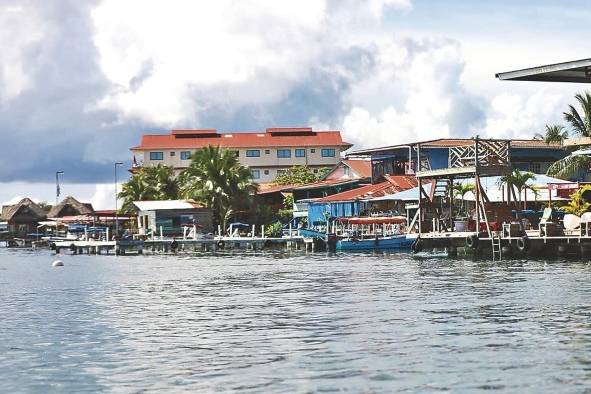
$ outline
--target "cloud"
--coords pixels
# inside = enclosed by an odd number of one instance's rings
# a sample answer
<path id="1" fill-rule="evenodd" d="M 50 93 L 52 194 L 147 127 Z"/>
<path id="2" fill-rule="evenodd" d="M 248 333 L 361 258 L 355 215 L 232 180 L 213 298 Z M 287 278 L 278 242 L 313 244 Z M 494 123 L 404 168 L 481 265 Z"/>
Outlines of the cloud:
<path id="1" fill-rule="evenodd" d="M 565 103 L 556 98 L 565 87 L 548 88 L 536 96 L 539 86 L 523 89 L 514 84 L 499 85 L 493 93 L 486 84 L 475 84 L 482 76 L 481 63 L 467 70 L 464 43 L 469 37 L 446 38 L 447 30 L 439 29 L 438 33 L 408 29 L 415 21 L 424 23 L 425 9 L 405 0 L 316 0 L 289 2 L 262 0 L 199 2 L 187 0 L 143 1 L 5 0 L 0 6 L 0 44 L 4 48 L 0 63 L 0 138 L 5 149 L 0 157 L 0 182 L 23 180 L 42 183 L 51 182 L 55 170 L 66 170 L 66 182 L 109 183 L 114 161 L 129 161 L 129 147 L 137 144 L 143 132 L 165 132 L 173 127 L 212 127 L 224 130 L 262 129 L 274 125 L 314 125 L 343 130 L 345 138 L 360 147 L 394 144 L 418 139 L 475 135 L 506 136 L 529 135 L 529 130 L 559 117 Z M 468 52 L 471 59 L 486 58 L 486 78 L 491 78 L 505 46 L 485 47 L 473 39 Z M 85 196 L 108 203 L 108 190 L 85 192 Z"/>
<path id="2" fill-rule="evenodd" d="M 486 136 L 490 137 L 519 138 L 531 138 L 537 133 L 542 133 L 546 124 L 563 123 L 562 118 L 562 110 L 567 107 L 567 99 L 562 95 L 550 93 L 545 89 L 540 89 L 531 95 L 527 95 L 512 93 L 504 93 L 496 96 L 492 99 L 485 126 L 483 130 Z"/>
<path id="3" fill-rule="evenodd" d="M 405 40 L 400 42 L 393 41 L 380 46 L 378 70 L 384 70 L 372 79 L 363 80 L 357 88 L 361 92 L 361 97 L 344 118 L 343 129 L 346 139 L 360 147 L 387 145 L 438 138 L 468 136 L 484 121 L 483 98 L 468 92 L 460 80 L 464 66 L 459 43 L 449 40 Z M 364 104 L 366 96 L 374 96 L 382 98 L 379 103 L 373 103 L 368 109 Z M 391 100 L 382 100 L 388 96 Z"/>
<path id="4" fill-rule="evenodd" d="M 369 0 L 369 9 L 372 15 L 377 18 L 381 18 L 385 10 L 389 8 L 397 10 L 408 11 L 412 10 L 412 4 L 410 0 Z"/>

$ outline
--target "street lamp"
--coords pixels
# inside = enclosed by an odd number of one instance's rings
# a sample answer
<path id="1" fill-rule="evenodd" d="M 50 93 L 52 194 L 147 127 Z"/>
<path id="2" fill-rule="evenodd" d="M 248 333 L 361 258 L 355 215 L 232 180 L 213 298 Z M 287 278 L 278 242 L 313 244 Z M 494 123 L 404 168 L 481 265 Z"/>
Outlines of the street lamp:
<path id="1" fill-rule="evenodd" d="M 114 168 L 115 188 L 115 225 L 116 225 L 115 229 L 115 233 L 118 237 L 119 233 L 118 210 L 117 205 L 117 168 L 118 166 L 122 166 L 124 164 L 121 162 L 115 162 L 114 164 Z"/>
<path id="2" fill-rule="evenodd" d="M 59 176 L 64 174 L 64 171 L 56 171 L 55 175 L 56 187 L 56 200 L 55 205 L 58 205 L 58 200 L 60 195 Z"/>

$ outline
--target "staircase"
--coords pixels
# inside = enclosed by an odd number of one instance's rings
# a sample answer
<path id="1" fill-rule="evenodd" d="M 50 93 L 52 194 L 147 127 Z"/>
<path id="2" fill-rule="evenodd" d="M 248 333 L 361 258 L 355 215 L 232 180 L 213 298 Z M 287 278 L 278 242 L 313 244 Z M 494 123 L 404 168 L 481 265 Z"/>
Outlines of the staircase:
<path id="1" fill-rule="evenodd" d="M 451 186 L 451 181 L 448 179 L 438 179 L 432 183 L 430 194 L 431 202 L 436 197 L 447 198 L 449 194 L 449 190 Z"/>

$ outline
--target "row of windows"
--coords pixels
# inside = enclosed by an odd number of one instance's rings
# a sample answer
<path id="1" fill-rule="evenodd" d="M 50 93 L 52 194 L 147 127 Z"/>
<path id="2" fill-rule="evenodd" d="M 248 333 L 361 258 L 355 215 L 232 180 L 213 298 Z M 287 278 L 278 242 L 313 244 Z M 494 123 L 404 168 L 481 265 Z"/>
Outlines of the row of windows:
<path id="1" fill-rule="evenodd" d="M 291 149 L 277 149 L 277 158 L 291 158 L 292 153 Z M 322 148 L 321 151 L 321 157 L 335 157 L 335 148 Z M 150 152 L 150 160 L 156 161 L 164 159 L 164 152 Z M 262 151 L 258 150 L 246 150 L 246 157 L 260 157 Z M 306 157 L 306 149 L 301 148 L 297 148 L 294 153 L 296 158 Z M 181 151 L 180 156 L 181 160 L 189 160 L 191 157 L 191 151 Z M 174 151 L 169 153 L 172 158 L 177 154 Z M 270 150 L 265 150 L 265 154 L 270 154 Z M 235 151 L 237 158 L 239 155 L 239 151 Z M 315 153 L 315 149 L 311 149 L 311 153 Z"/>
<path id="2" fill-rule="evenodd" d="M 150 152 L 150 160 L 156 161 L 161 160 L 163 160 L 164 156 L 164 152 Z M 190 160 L 191 158 L 191 152 L 189 151 L 181 151 L 180 154 L 180 158 L 183 160 Z M 176 155 L 176 152 L 172 151 L 174 152 L 170 152 L 170 156 L 173 157 Z"/>

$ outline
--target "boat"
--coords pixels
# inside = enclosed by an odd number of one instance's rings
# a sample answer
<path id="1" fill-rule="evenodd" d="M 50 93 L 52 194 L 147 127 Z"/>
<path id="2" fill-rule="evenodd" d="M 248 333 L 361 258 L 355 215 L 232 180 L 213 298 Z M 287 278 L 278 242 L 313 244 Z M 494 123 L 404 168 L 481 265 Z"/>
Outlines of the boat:
<path id="1" fill-rule="evenodd" d="M 335 245 L 337 251 L 363 250 L 399 250 L 410 249 L 415 239 L 407 238 L 404 229 L 406 222 L 406 217 L 400 216 L 390 216 L 388 217 L 362 217 L 340 218 L 335 220 Z"/>

